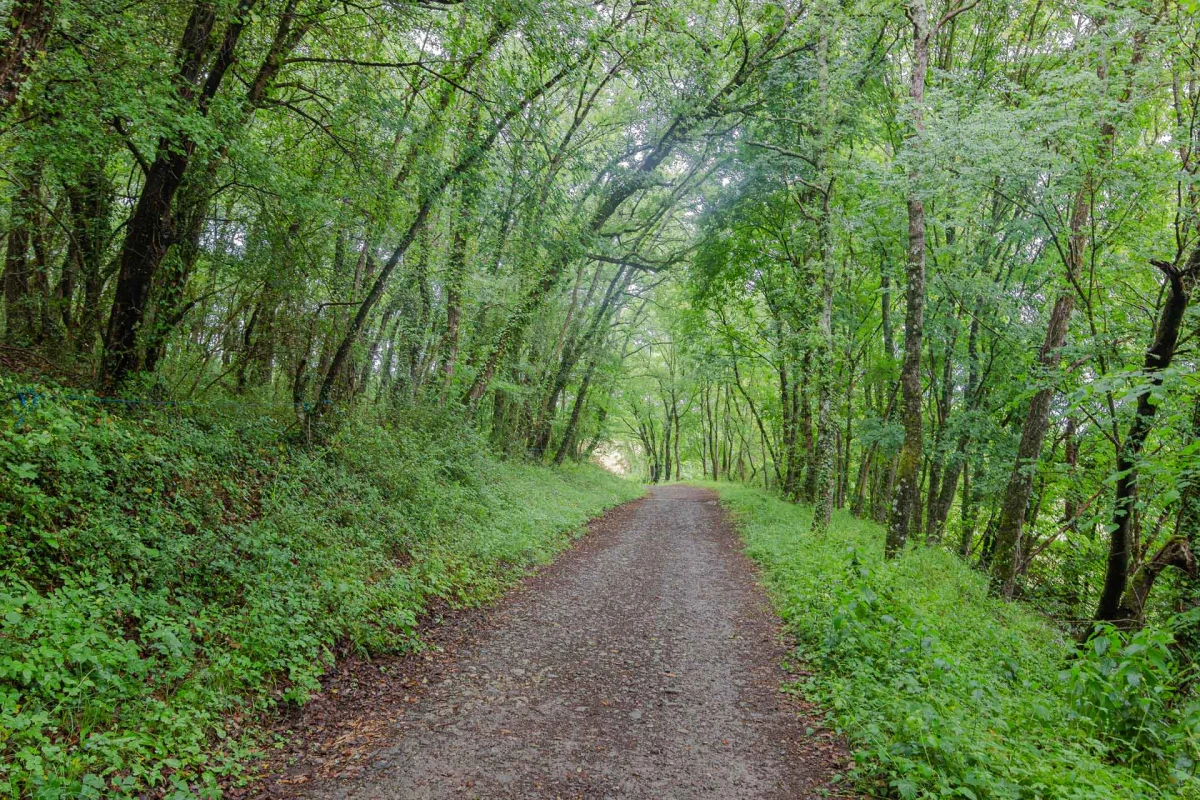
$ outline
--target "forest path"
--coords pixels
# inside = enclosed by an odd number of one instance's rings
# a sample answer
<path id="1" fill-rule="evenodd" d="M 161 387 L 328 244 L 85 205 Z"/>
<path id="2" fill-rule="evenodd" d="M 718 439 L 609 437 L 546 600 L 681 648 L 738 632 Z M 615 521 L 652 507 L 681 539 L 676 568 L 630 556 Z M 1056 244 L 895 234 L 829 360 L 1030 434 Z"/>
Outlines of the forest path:
<path id="1" fill-rule="evenodd" d="M 820 731 L 798 702 L 779 693 L 785 649 L 752 565 L 738 550 L 738 542 L 710 490 L 667 485 L 598 519 L 579 545 L 496 608 L 426 676 L 427 687 L 389 716 L 388 744 L 336 778 L 277 782 L 271 795 L 313 798 L 801 798 L 818 796 L 845 753 L 829 734 Z"/>

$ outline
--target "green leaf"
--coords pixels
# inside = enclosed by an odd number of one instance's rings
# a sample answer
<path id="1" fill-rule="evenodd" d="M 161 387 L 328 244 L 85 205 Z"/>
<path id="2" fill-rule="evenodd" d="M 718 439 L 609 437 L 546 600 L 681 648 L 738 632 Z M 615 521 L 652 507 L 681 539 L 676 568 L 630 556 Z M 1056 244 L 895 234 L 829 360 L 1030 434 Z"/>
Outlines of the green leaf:
<path id="1" fill-rule="evenodd" d="M 37 471 L 35 465 L 25 462 L 18 464 L 14 464 L 10 462 L 7 465 L 10 471 L 14 473 L 19 478 L 25 480 L 34 480 L 37 476 Z"/>

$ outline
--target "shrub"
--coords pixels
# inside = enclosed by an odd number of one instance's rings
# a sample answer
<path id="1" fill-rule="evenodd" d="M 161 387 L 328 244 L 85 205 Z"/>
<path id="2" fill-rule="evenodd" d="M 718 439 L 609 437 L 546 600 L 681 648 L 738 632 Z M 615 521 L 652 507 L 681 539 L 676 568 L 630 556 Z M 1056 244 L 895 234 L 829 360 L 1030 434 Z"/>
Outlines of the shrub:
<path id="1" fill-rule="evenodd" d="M 244 732 L 256 716 L 279 703 L 304 702 L 341 649 L 383 654 L 413 647 L 417 619 L 434 599 L 458 606 L 483 603 L 512 583 L 528 566 L 550 560 L 590 516 L 636 495 L 641 489 L 590 466 L 550 469 L 496 461 L 475 436 L 425 410 L 383 420 L 349 419 L 329 446 L 314 450 L 293 446 L 281 435 L 286 427 L 260 411 L 231 408 L 127 408 L 71 399 L 65 390 L 47 389 L 41 402 L 20 410 L 0 438 L 0 794 L 53 798 L 137 796 L 149 786 L 177 796 L 214 795 L 219 774 L 234 771 L 245 754 Z M 5 396 L 17 388 L 0 380 Z"/>
<path id="2" fill-rule="evenodd" d="M 1020 603 L 1003 602 L 989 596 L 986 578 L 945 549 L 911 546 L 898 560 L 883 561 L 883 532 L 875 525 L 838 513 L 824 538 L 808 534 L 810 511 L 749 488 L 725 484 L 717 487 L 740 527 L 748 555 L 761 565 L 777 607 L 795 639 L 799 656 L 811 663 L 814 675 L 798 687 L 829 708 L 831 722 L 856 747 L 856 776 L 874 792 L 905 798 L 1070 798 L 1078 800 L 1197 797 L 1197 711 L 1172 692 L 1179 679 L 1163 632 L 1145 631 L 1126 642 L 1109 629 L 1080 655 L 1072 641 L 1048 619 Z"/>

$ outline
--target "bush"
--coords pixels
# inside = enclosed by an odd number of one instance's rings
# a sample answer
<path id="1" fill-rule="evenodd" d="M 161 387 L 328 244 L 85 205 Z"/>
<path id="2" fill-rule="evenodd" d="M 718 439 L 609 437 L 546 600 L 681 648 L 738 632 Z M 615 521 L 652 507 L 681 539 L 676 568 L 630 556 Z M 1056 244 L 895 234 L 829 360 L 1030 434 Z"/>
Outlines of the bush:
<path id="1" fill-rule="evenodd" d="M 336 439 L 319 451 L 290 446 L 271 417 L 234 408 L 130 409 L 71 399 L 47 389 L 48 397 L 21 410 L 0 436 L 0 785 L 0 794 L 50 798 L 136 796 L 150 786 L 176 796 L 215 796 L 218 774 L 236 770 L 245 753 L 244 731 L 258 715 L 281 702 L 304 702 L 339 651 L 395 652 L 414 647 L 416 620 L 434 599 L 459 607 L 484 602 L 565 547 L 588 518 L 639 493 L 639 488 L 590 466 L 550 469 L 496 461 L 463 425 L 420 410 L 388 420 L 347 419 Z M 0 381 L 1 393 L 12 396 L 17 387 Z"/>
<path id="2" fill-rule="evenodd" d="M 1052 798 L 1132 800 L 1200 796 L 1195 770 L 1200 714 L 1173 692 L 1179 678 L 1164 631 L 1144 631 L 1127 642 L 1110 629 L 1081 652 L 1060 629 L 1029 607 L 989 597 L 986 578 L 947 550 L 915 546 L 890 563 L 883 560 L 883 532 L 875 525 L 839 513 L 825 538 L 808 535 L 810 509 L 785 503 L 754 489 L 724 484 L 717 487 L 740 527 L 748 555 L 760 564 L 779 611 L 796 640 L 798 655 L 812 665 L 815 675 L 800 687 L 829 709 L 831 723 L 857 747 L 855 774 L 875 792 L 903 798 Z"/>

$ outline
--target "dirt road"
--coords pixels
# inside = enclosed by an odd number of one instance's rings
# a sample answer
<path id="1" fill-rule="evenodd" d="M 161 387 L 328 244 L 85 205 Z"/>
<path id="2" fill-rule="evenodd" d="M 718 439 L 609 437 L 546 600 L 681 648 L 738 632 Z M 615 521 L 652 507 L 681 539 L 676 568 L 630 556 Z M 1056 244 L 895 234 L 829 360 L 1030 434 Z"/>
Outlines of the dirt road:
<path id="1" fill-rule="evenodd" d="M 418 695 L 390 719 L 386 745 L 345 776 L 285 788 L 284 796 L 312 798 L 722 798 L 818 798 L 843 752 L 829 735 L 813 730 L 801 706 L 781 693 L 783 646 L 751 564 L 737 550 L 737 541 L 710 491 L 671 485 L 607 514 L 575 549 L 535 578 L 513 598 L 487 613 L 486 624 L 464 639 Z"/>

